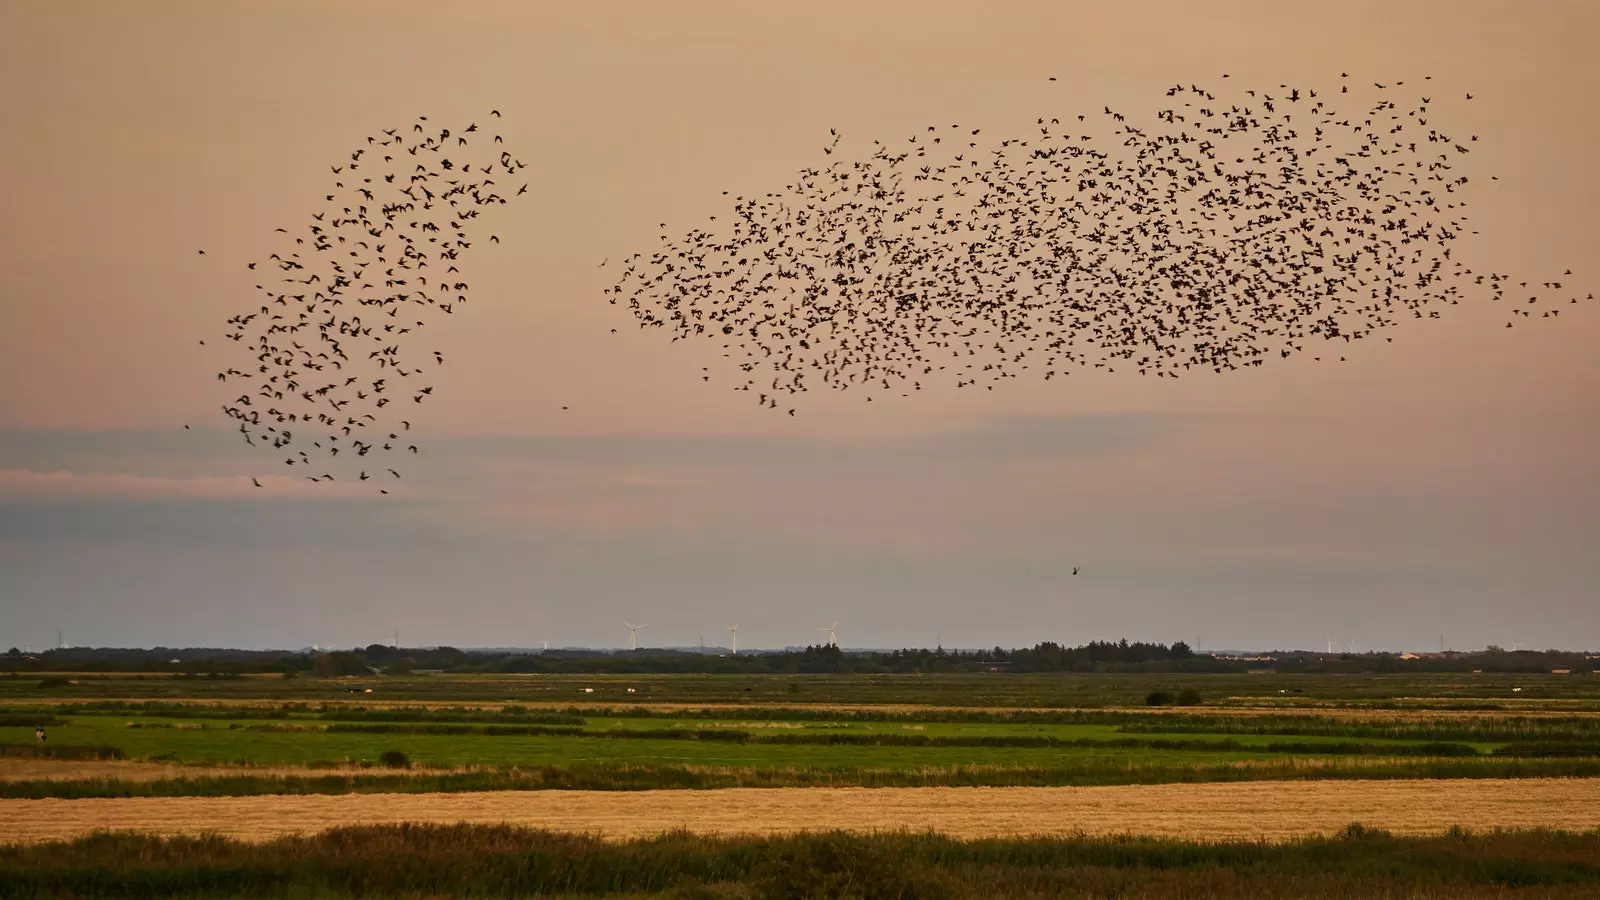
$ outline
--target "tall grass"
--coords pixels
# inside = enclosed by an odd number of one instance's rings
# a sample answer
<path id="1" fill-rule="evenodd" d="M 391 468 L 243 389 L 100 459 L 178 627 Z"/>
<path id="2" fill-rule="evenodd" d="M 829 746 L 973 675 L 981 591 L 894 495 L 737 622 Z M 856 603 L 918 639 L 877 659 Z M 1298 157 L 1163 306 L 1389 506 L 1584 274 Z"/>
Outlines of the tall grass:
<path id="1" fill-rule="evenodd" d="M 349 827 L 253 845 L 224 839 L 100 834 L 65 843 L 0 848 L 0 896 L 101 898 L 287 896 L 352 897 L 442 896 L 475 897 L 586 896 L 952 898 L 985 897 L 1247 897 L 1260 898 L 1419 896 L 1474 898 L 1505 896 L 1508 889 L 1538 889 L 1541 897 L 1585 897 L 1600 891 L 1600 833 L 1502 832 L 1405 839 L 1354 825 L 1340 836 L 1276 844 L 1253 842 L 1205 843 L 1142 838 L 1027 838 L 962 840 L 924 833 L 857 834 L 829 832 L 772 837 L 705 837 L 684 832 L 614 843 L 587 836 L 496 826 L 400 825 Z"/>

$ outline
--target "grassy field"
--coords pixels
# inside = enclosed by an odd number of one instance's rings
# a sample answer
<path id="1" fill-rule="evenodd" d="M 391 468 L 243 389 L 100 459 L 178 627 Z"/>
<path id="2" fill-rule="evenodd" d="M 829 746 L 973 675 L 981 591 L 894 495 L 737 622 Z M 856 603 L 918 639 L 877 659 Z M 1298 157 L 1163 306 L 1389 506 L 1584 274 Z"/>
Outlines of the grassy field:
<path id="1" fill-rule="evenodd" d="M 444 702 L 490 701 L 532 704 L 610 703 L 866 705 L 873 706 L 1055 707 L 1070 708 L 1140 705 L 1150 691 L 1195 687 L 1210 704 L 1307 706 L 1350 704 L 1364 707 L 1522 709 L 1544 706 L 1600 712 L 1600 678 L 1590 674 L 1554 675 L 1455 674 L 1354 675 L 1222 675 L 1068 674 L 720 676 L 704 675 L 529 676 L 439 675 L 331 679 L 255 676 L 210 679 L 156 675 L 99 675 L 80 673 L 62 677 L 73 683 L 41 690 L 37 686 L 49 676 L 40 674 L 0 678 L 0 706 L 27 699 L 109 698 L 114 699 L 319 700 L 344 698 L 347 690 L 373 690 L 372 700 Z"/>
<path id="2" fill-rule="evenodd" d="M 1558 836 L 1600 827 L 1600 679 L 1578 676 L 989 675 L 913 676 L 422 676 L 326 679 L 55 676 L 0 679 L 0 833 L 13 841 L 65 840 L 105 826 L 230 834 L 270 843 L 254 848 L 218 840 L 166 843 L 119 835 L 52 847 L 48 856 L 24 847 L 0 848 L 0 896 L 422 896 L 556 892 L 666 897 L 836 896 L 785 887 L 761 859 L 847 852 L 878 860 L 849 896 L 1404 896 L 1408 897 L 1593 896 L 1600 877 L 1597 837 Z M 1335 832 L 1354 822 L 1407 834 L 1441 834 L 1454 825 L 1548 829 L 1537 834 L 1428 840 L 1360 834 L 1322 847 L 1348 864 L 1306 868 L 1306 851 L 1253 847 L 1242 856 L 1182 843 L 1021 842 L 1019 834 L 1136 832 L 1178 838 L 1290 838 Z M 703 835 L 848 826 L 859 828 L 934 827 L 945 837 L 647 837 L 686 824 Z M 502 878 L 480 881 L 456 871 L 455 839 L 506 846 Z M 607 833 L 618 844 L 488 828 L 501 822 Z M 398 826 L 349 831 L 332 843 L 293 843 L 284 833 L 354 823 Z M 1200 705 L 1149 707 L 1147 693 L 1198 690 Z M 1162 848 L 1114 865 L 1083 860 L 1135 846 Z M 1456 866 L 1469 851 L 1501 861 L 1462 876 Z M 403 852 L 421 860 L 397 875 L 375 862 Z M 1395 869 L 1396 854 L 1432 854 L 1438 865 Z M 541 869 L 557 845 L 581 853 L 559 867 Z M 120 859 L 89 872 L 70 860 Z"/>
<path id="3" fill-rule="evenodd" d="M 1600 890 L 1600 834 L 1577 835 L 1536 831 L 1403 838 L 1355 826 L 1336 836 L 1283 843 L 1241 842 L 1199 844 L 1171 839 L 1093 837 L 965 840 L 939 835 L 825 833 L 768 837 L 712 837 L 681 832 L 624 842 L 499 826 L 363 826 L 257 844 L 224 840 L 102 834 L 68 843 L 0 848 L 0 896 L 11 898 L 440 897 L 608 896 L 642 898 L 1021 898 L 1290 898 L 1541 898 L 1547 900 L 1594 897 Z"/>
<path id="4" fill-rule="evenodd" d="M 0 796 L 19 798 L 343 791 L 782 786 L 1072 785 L 1360 777 L 1505 778 L 1600 774 L 1600 712 L 1590 712 L 1600 680 L 1563 675 L 1544 678 L 1543 699 L 1492 698 L 1530 679 L 1507 676 L 1244 676 L 957 675 L 749 677 L 422 676 L 348 679 L 80 677 L 66 686 L 40 687 L 42 680 L 0 679 L 0 756 L 54 753 L 65 759 L 143 761 L 178 767 L 186 776 L 136 788 L 114 777 L 63 778 L 0 776 Z M 1201 706 L 1145 707 L 1145 692 L 1200 689 Z M 363 777 L 348 771 L 381 767 L 386 757 L 428 773 Z M 207 778 L 203 767 L 233 767 L 229 778 Z M 36 724 L 50 731 L 42 752 L 32 738 Z"/>

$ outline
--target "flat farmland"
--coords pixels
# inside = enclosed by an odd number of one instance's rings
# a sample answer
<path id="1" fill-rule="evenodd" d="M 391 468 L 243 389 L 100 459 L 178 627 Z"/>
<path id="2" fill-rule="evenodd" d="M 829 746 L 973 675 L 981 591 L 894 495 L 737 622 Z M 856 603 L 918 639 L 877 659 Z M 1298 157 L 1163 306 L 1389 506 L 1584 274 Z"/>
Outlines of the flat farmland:
<path id="1" fill-rule="evenodd" d="M 1071 674 L 1044 676 L 784 676 L 756 680 L 762 692 L 783 699 L 731 702 L 753 679 L 730 676 L 442 676 L 218 679 L 106 677 L 52 687 L 7 677 L 8 702 L 0 706 L 0 756 L 33 760 L 26 774 L 0 774 L 0 796 L 22 799 L 289 793 L 488 791 L 505 789 L 810 787 L 1073 786 L 1174 782 L 1354 778 L 1527 778 L 1600 774 L 1600 712 L 1589 711 L 1595 679 L 1547 678 L 1558 698 L 1463 702 L 1462 686 L 1506 690 L 1527 678 L 1475 676 L 1105 676 Z M 1204 703 L 1190 707 L 1117 705 L 1131 692 L 1198 686 Z M 127 686 L 197 688 L 207 696 L 109 698 L 72 695 Z M 1081 700 L 1081 705 L 982 706 L 962 692 L 1033 701 L 1052 693 Z M 94 776 L 57 775 L 77 765 L 143 763 L 136 778 L 107 767 Z M 1263 695 L 1234 695 L 1227 690 L 1266 685 L 1285 706 L 1267 709 Z M 703 703 L 662 701 L 661 696 L 704 697 Z M 48 742 L 34 742 L 34 727 L 46 727 Z"/>
<path id="2" fill-rule="evenodd" d="M 1521 709 L 1551 704 L 1557 708 L 1600 710 L 1600 679 L 1592 675 L 1419 673 L 1340 675 L 1316 674 L 1114 674 L 1108 673 L 840 675 L 483 675 L 461 674 L 339 678 L 251 676 L 219 678 L 78 673 L 56 676 L 71 682 L 41 690 L 38 686 L 49 673 L 0 678 L 0 706 L 21 700 L 108 699 L 331 700 L 372 689 L 373 701 L 490 702 L 569 705 L 574 703 L 901 706 L 963 706 L 977 708 L 1077 708 L 1142 705 L 1149 691 L 1194 687 L 1212 705 L 1330 706 L 1339 705 L 1439 708 L 1463 707 Z"/>
<path id="3" fill-rule="evenodd" d="M 479 895 L 635 892 L 634 897 L 698 897 L 696 882 L 750 897 L 776 877 L 802 884 L 818 869 L 897 887 L 900 896 L 1514 896 L 1472 874 L 1478 859 L 1543 897 L 1579 897 L 1600 884 L 1593 862 L 1600 830 L 1600 704 L 1591 678 L 1550 679 L 1539 697 L 1511 691 L 1530 677 L 1029 676 L 527 677 L 431 675 L 390 678 L 71 678 L 65 683 L 0 678 L 0 896 L 292 896 L 427 896 L 458 889 Z M 1144 705 L 1145 692 L 1198 689 L 1204 702 L 1186 707 Z M 769 860 L 788 858 L 794 872 L 773 876 Z M 1175 860 L 1193 860 L 1195 871 L 1167 875 Z M 1464 837 L 1455 827 L 1509 832 Z"/>
<path id="4" fill-rule="evenodd" d="M 597 834 L 613 839 L 639 838 L 679 829 L 706 834 L 769 834 L 808 830 L 927 830 L 964 838 L 1127 833 L 1198 840 L 1283 839 L 1338 832 L 1353 823 L 1401 834 L 1432 834 L 1466 822 L 1480 828 L 1589 830 L 1600 828 L 1600 779 L 1522 779 L 1440 783 L 1431 780 L 1161 785 L 1078 788 L 733 789 L 712 794 L 699 791 L 656 791 L 647 798 L 619 792 L 567 791 L 279 797 L 8 801 L 0 804 L 0 830 L 18 842 L 68 839 L 97 830 L 138 830 L 169 834 L 214 834 L 254 841 L 319 830 L 331 823 L 368 825 L 410 823 L 510 824 Z"/>
<path id="5" fill-rule="evenodd" d="M 1288 737 L 1269 734 L 1165 733 L 1124 733 L 1115 725 L 1017 725 L 960 723 L 826 722 L 807 723 L 676 720 L 668 723 L 695 736 L 656 738 L 664 723 L 655 719 L 590 719 L 584 727 L 549 735 L 493 734 L 491 724 L 474 733 L 429 732 L 426 724 L 372 732 L 337 729 L 364 727 L 358 723 L 239 720 L 190 720 L 81 715 L 50 731 L 56 743 L 116 748 L 128 759 L 155 759 L 181 765 L 317 766 L 322 768 L 376 761 L 385 751 L 399 749 L 415 764 L 436 768 L 567 765 L 593 763 L 808 766 L 817 768 L 943 766 L 975 762 L 999 765 L 1038 765 L 1073 757 L 1098 757 L 1113 753 L 1130 762 L 1186 762 L 1270 759 L 1293 754 L 1277 748 L 1291 741 L 1311 751 L 1348 744 L 1348 739 L 1333 735 Z M 740 733 L 754 733 L 757 739 L 882 740 L 886 743 L 776 743 L 736 741 Z M 32 728 L 0 728 L 0 744 L 24 744 L 33 738 Z M 1398 751 L 1424 747 L 1424 741 L 1374 738 L 1365 743 Z M 921 738 L 972 742 L 953 745 L 898 745 L 889 742 Z M 1043 746 L 1006 746 L 1007 740 L 1053 741 Z M 1494 750 L 1499 743 L 1468 744 L 1476 750 Z M 1120 741 L 1139 741 L 1141 746 L 1113 746 Z"/>

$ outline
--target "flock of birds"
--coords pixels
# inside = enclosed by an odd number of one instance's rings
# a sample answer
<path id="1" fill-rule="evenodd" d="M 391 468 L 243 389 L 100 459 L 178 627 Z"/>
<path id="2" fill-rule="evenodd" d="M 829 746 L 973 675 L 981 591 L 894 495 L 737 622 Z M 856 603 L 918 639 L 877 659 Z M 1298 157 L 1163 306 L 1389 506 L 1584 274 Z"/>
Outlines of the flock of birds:
<path id="1" fill-rule="evenodd" d="M 336 478 L 308 454 L 354 460 L 355 480 L 387 482 L 402 477 L 383 455 L 419 452 L 409 435 L 411 410 L 433 396 L 427 369 L 444 364 L 442 351 L 425 352 L 419 361 L 404 353 L 405 337 L 424 327 L 428 315 L 452 315 L 467 299 L 469 285 L 458 266 L 475 244 L 470 233 L 484 207 L 503 205 L 528 191 L 495 182 L 496 177 L 512 178 L 527 165 L 502 148 L 503 137 L 493 134 L 488 157 L 468 154 L 487 137 L 475 122 L 457 132 L 431 125 L 424 115 L 409 130 L 385 129 L 331 168 L 335 180 L 323 210 L 313 214 L 302 235 L 278 227 L 283 247 L 246 268 L 276 276 L 254 286 L 261 296 L 255 308 L 228 318 L 226 338 L 247 349 L 247 358 L 217 374 L 218 381 L 241 384 L 241 393 L 222 406 L 249 444 L 281 453 L 283 463 L 315 483 Z"/>
<path id="2" fill-rule="evenodd" d="M 1355 90 L 1346 73 L 1332 92 L 1287 85 L 1220 96 L 1196 84 L 1174 84 L 1150 122 L 1106 107 L 1094 115 L 1040 117 L 1030 133 L 1001 136 L 957 124 L 932 124 L 894 145 L 876 140 L 865 158 L 845 158 L 836 131 L 822 166 L 805 169 L 784 191 L 734 200 L 733 216 L 627 258 L 609 301 L 626 304 L 643 327 L 717 341 L 744 373 L 735 390 L 752 392 L 763 407 L 795 414 L 794 396 L 812 388 L 917 391 L 937 377 L 968 388 L 1032 372 L 1049 381 L 1078 369 L 1129 369 L 1163 378 L 1256 366 L 1331 341 L 1354 342 L 1407 319 L 1434 318 L 1476 288 L 1515 302 L 1509 327 L 1526 317 L 1557 317 L 1560 279 L 1534 285 L 1471 269 L 1451 256 L 1451 243 L 1466 233 L 1469 176 L 1457 169 L 1477 135 L 1452 135 L 1431 123 L 1437 90 L 1421 84 L 1416 103 L 1401 107 L 1404 81 Z M 1373 98 L 1353 113 L 1336 108 L 1364 93 Z M 1091 118 L 1111 124 L 1110 136 L 1089 134 Z"/>
<path id="3" fill-rule="evenodd" d="M 1325 343 L 1363 340 L 1407 319 L 1432 318 L 1476 292 L 1511 302 L 1511 320 L 1559 317 L 1562 301 L 1579 302 L 1559 278 L 1533 284 L 1470 268 L 1450 255 L 1452 242 L 1467 234 L 1469 176 L 1458 168 L 1478 136 L 1448 134 L 1435 124 L 1432 81 L 1354 87 L 1346 74 L 1332 91 L 1288 86 L 1218 95 L 1195 84 L 1171 86 L 1162 107 L 1145 123 L 1107 107 L 1091 118 L 1110 124 L 1109 134 L 1091 135 L 1090 115 L 1040 117 L 1028 133 L 997 137 L 962 125 L 929 125 L 895 146 L 877 140 L 862 158 L 845 158 L 836 131 L 823 159 L 779 192 L 733 200 L 732 215 L 620 261 L 621 276 L 605 295 L 632 311 L 641 328 L 719 342 L 762 407 L 796 414 L 795 395 L 814 388 L 911 393 L 942 377 L 969 388 L 1032 372 L 1048 381 L 1079 369 L 1129 369 L 1163 378 L 1257 366 Z M 525 165 L 503 150 L 486 162 L 465 157 L 479 127 L 437 130 L 422 118 L 408 131 L 386 130 L 333 169 L 337 185 L 307 230 L 265 262 L 282 277 L 262 285 L 259 308 L 230 318 L 230 337 L 254 358 L 217 376 L 247 386 L 224 410 L 251 444 L 269 446 L 312 481 L 331 481 L 304 448 L 357 460 L 358 480 L 400 478 L 399 471 L 369 454 L 416 451 L 406 413 L 433 393 L 425 372 L 445 361 L 438 351 L 416 363 L 401 353 L 402 337 L 424 326 L 423 312 L 453 313 L 469 290 L 458 267 L 482 207 L 505 204 L 528 189 L 502 190 L 491 176 L 514 176 Z M 1336 109 L 1364 95 L 1355 113 Z"/>

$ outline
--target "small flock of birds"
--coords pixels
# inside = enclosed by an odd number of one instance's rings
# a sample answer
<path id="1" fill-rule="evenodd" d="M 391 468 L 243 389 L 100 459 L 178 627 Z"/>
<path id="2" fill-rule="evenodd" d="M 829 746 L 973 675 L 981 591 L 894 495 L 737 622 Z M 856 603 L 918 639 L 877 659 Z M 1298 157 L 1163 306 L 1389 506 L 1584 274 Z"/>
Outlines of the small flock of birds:
<path id="1" fill-rule="evenodd" d="M 475 121 L 457 132 L 431 125 L 424 115 L 408 129 L 385 129 L 332 168 L 334 186 L 301 235 L 281 228 L 283 247 L 246 267 L 265 279 L 254 286 L 261 296 L 254 308 L 228 318 L 226 338 L 246 349 L 244 360 L 216 374 L 219 381 L 239 384 L 241 393 L 222 406 L 248 444 L 281 453 L 283 464 L 314 483 L 336 480 L 320 458 L 335 459 L 344 453 L 357 481 L 389 482 L 402 476 L 383 456 L 419 452 L 409 435 L 411 411 L 434 394 L 427 371 L 445 363 L 440 350 L 425 351 L 417 361 L 404 351 L 405 337 L 423 328 L 429 315 L 452 315 L 470 292 L 459 265 L 475 243 L 470 233 L 484 207 L 503 205 L 528 191 L 511 179 L 527 166 L 502 148 L 503 137 L 493 134 L 489 154 L 468 155 L 486 136 Z"/>
<path id="2" fill-rule="evenodd" d="M 642 328 L 666 329 L 677 339 L 715 339 L 743 373 L 735 390 L 752 392 L 764 408 L 795 414 L 795 395 L 814 388 L 917 391 L 937 377 L 970 388 L 1031 372 L 1049 381 L 1078 369 L 1130 370 L 1165 378 L 1255 366 L 1333 341 L 1353 343 L 1407 319 L 1435 318 L 1475 290 L 1513 302 L 1511 320 L 1559 317 L 1563 281 L 1525 282 L 1474 270 L 1451 256 L 1451 243 L 1466 234 L 1469 175 L 1457 170 L 1478 136 L 1448 134 L 1433 120 L 1436 90 L 1427 78 L 1403 109 L 1404 81 L 1356 88 L 1346 72 L 1332 91 L 1295 87 L 1236 91 L 1224 98 L 1196 84 L 1174 84 L 1148 123 L 1108 107 L 1091 116 L 1039 117 L 1030 133 L 996 137 L 979 128 L 934 123 L 893 145 L 875 140 L 869 156 L 851 159 L 840 153 L 837 130 L 820 163 L 778 192 L 734 200 L 731 215 L 670 240 L 664 225 L 659 248 L 627 258 L 608 299 L 632 310 Z M 1371 98 L 1353 113 L 1335 109 L 1363 94 Z M 1109 138 L 1088 133 L 1095 118 L 1111 126 Z"/>

